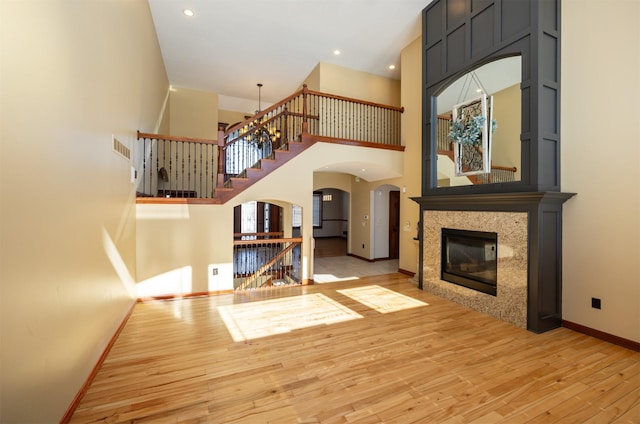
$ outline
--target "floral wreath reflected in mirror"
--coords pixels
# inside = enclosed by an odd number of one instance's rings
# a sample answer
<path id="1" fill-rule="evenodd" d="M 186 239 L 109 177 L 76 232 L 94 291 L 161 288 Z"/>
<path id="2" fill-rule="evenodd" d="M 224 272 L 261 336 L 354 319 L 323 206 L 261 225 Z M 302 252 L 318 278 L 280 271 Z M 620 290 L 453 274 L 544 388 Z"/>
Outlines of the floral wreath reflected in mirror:
<path id="1" fill-rule="evenodd" d="M 451 124 L 448 138 L 454 145 L 455 176 L 461 176 L 491 173 L 491 137 L 497 126 L 491 115 L 493 97 L 483 93 L 480 97 L 453 107 Z"/>

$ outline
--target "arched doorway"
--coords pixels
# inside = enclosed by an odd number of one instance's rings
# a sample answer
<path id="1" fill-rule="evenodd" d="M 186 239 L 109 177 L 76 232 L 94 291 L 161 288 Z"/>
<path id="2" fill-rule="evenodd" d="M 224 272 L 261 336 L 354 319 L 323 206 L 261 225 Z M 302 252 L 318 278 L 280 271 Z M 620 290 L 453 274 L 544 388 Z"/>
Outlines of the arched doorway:
<path id="1" fill-rule="evenodd" d="M 251 289 L 267 287 L 296 285 L 302 283 L 302 274 L 301 261 L 302 257 L 301 218 L 301 208 L 291 204 L 278 204 L 262 201 L 249 201 L 234 207 L 233 274 L 234 280 L 234 289 Z"/>

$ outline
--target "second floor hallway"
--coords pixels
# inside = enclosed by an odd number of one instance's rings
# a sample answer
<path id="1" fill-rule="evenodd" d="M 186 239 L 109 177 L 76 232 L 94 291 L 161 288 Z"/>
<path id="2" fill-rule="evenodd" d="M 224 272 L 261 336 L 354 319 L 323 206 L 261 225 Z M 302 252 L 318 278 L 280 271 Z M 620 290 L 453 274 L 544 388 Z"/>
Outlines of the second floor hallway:
<path id="1" fill-rule="evenodd" d="M 401 143 L 401 116 L 403 108 L 363 101 L 309 90 L 304 85 L 302 89 L 268 108 L 220 130 L 216 140 L 198 139 L 178 136 L 138 133 L 137 159 L 139 172 L 138 203 L 156 202 L 160 199 L 182 198 L 188 202 L 221 204 L 226 202 L 319 142 L 368 148 L 366 155 L 359 151 L 352 160 L 342 154 L 334 154 L 332 163 L 307 163 L 306 167 L 309 171 L 328 169 L 359 174 L 353 170 L 369 169 L 383 175 L 385 167 L 390 169 L 385 177 L 399 176 L 402 171 L 396 168 L 393 156 L 405 150 Z M 379 153 L 369 153 L 375 150 L 383 152 L 381 158 Z"/>

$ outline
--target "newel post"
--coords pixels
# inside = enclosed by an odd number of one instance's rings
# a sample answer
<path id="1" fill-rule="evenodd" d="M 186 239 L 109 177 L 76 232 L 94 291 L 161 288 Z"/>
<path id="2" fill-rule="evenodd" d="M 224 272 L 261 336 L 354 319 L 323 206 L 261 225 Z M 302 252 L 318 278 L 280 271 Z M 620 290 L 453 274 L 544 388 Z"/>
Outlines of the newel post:
<path id="1" fill-rule="evenodd" d="M 224 147 L 225 143 L 224 136 L 224 131 L 218 131 L 218 137 L 217 142 L 218 153 L 217 157 L 218 159 L 217 174 L 217 179 L 216 186 L 220 188 L 224 187 L 224 166 L 226 161 L 225 158 L 225 151 Z"/>
<path id="2" fill-rule="evenodd" d="M 307 110 L 307 99 L 308 89 L 307 84 L 303 84 L 302 94 L 303 96 L 303 110 L 302 112 L 303 116 L 302 129 L 302 133 L 304 134 L 308 133 Z"/>

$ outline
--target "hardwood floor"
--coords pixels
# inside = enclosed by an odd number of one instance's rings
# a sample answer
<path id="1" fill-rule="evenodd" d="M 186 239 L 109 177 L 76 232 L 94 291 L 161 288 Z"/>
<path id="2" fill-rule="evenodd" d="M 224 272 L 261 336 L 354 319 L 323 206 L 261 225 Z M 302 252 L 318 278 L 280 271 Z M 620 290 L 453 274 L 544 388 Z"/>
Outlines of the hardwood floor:
<path id="1" fill-rule="evenodd" d="M 395 273 L 349 281 L 189 299 L 139 303 L 71 419 L 73 423 L 111 422 L 310 423 L 634 423 L 640 422 L 640 354 L 564 328 L 537 335 L 419 290 L 404 275 Z"/>

